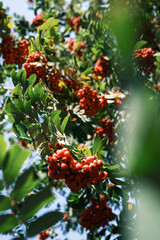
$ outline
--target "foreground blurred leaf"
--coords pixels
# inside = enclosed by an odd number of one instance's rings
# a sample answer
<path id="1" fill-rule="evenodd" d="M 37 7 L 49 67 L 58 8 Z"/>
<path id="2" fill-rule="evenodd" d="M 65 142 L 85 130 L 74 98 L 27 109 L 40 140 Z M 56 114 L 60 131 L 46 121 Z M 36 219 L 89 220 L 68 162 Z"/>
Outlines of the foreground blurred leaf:
<path id="1" fill-rule="evenodd" d="M 10 208 L 11 206 L 10 202 L 10 198 L 7 197 L 3 195 L 0 195 L 0 211 L 2 211 Z"/>
<path id="2" fill-rule="evenodd" d="M 4 233 L 12 229 L 16 226 L 18 225 L 18 220 L 15 218 L 16 217 L 10 214 L 6 214 L 4 215 L 0 215 L 0 233 Z"/>
<path id="3" fill-rule="evenodd" d="M 45 189 L 36 194 L 33 194 L 28 197 L 23 204 L 20 210 L 20 214 L 22 218 L 22 219 L 27 220 L 30 218 L 32 218 L 36 212 L 42 208 L 44 206 L 52 202 L 55 198 L 55 197 L 52 193 L 52 191 L 48 188 L 49 189 Z"/>
<path id="4" fill-rule="evenodd" d="M 25 149 L 23 149 L 18 145 L 14 145 L 9 149 L 7 158 L 3 166 L 4 172 L 3 170 L 4 176 L 4 178 L 7 184 L 11 184 L 15 179 L 18 175 L 18 173 L 24 162 L 29 156 L 30 155 L 30 151 Z"/>
<path id="5" fill-rule="evenodd" d="M 60 212 L 56 211 L 51 212 L 47 213 L 46 214 L 40 217 L 30 224 L 27 231 L 29 237 L 35 236 L 35 235 L 48 228 L 54 225 L 60 220 L 64 217 L 64 214 Z"/>
<path id="6" fill-rule="evenodd" d="M 11 195 L 15 200 L 19 202 L 22 198 L 34 188 L 40 180 L 41 179 L 37 178 L 36 173 L 34 167 L 31 167 L 22 173 L 17 179 L 16 183 L 12 192 Z"/>
<path id="7" fill-rule="evenodd" d="M 7 145 L 7 144 L 4 139 L 2 135 L 0 135 L 0 149 L 1 147 L 0 154 L 0 169 L 1 167 L 6 153 Z"/>

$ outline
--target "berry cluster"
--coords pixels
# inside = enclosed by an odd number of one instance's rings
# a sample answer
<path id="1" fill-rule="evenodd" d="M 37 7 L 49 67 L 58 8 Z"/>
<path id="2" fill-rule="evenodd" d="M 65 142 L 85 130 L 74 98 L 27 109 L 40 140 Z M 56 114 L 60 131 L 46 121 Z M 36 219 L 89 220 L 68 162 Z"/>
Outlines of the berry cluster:
<path id="1" fill-rule="evenodd" d="M 49 233 L 48 230 L 46 230 L 42 232 L 38 237 L 39 240 L 44 240 L 48 238 L 49 237 Z"/>
<path id="2" fill-rule="evenodd" d="M 82 188 L 86 188 L 86 187 L 88 183 L 93 184 L 104 181 L 104 180 L 108 175 L 108 173 L 104 171 L 100 171 L 100 170 L 103 166 L 103 162 L 100 160 L 98 160 L 93 156 L 88 157 L 80 162 L 79 162 L 73 158 L 70 152 L 67 148 L 62 148 L 64 149 L 58 150 L 54 153 L 52 157 L 48 156 L 47 161 L 49 163 L 48 169 L 49 171 L 48 176 L 57 180 L 61 179 L 65 179 L 65 181 L 66 185 L 70 188 L 72 192 L 74 192 L 81 189 Z"/>
<path id="3" fill-rule="evenodd" d="M 107 104 L 107 99 L 103 96 L 105 95 L 97 96 L 97 91 L 95 90 L 93 90 L 87 85 L 83 87 L 85 88 L 79 90 L 77 95 L 80 100 L 80 104 L 81 108 L 85 109 L 85 114 L 88 115 L 96 117 L 97 112 Z"/>
<path id="4" fill-rule="evenodd" d="M 76 17 L 73 17 L 72 19 L 68 17 L 67 19 L 67 23 L 70 25 L 71 29 L 72 31 L 74 26 L 75 26 L 75 32 L 78 33 L 80 25 L 79 23 L 80 19 L 80 16 Z"/>
<path id="5" fill-rule="evenodd" d="M 154 55 L 154 50 L 153 52 L 152 48 L 142 48 L 144 49 L 139 49 L 135 51 L 134 56 L 134 58 L 138 64 L 141 70 L 144 71 L 145 74 L 149 75 L 156 69 L 156 65 L 154 63 L 156 59 L 153 55 Z"/>
<path id="6" fill-rule="evenodd" d="M 74 91 L 78 91 L 80 89 L 80 85 L 76 82 L 69 78 L 68 79 L 64 78 L 66 79 L 63 79 L 63 81 L 71 91 L 73 88 Z"/>
<path id="7" fill-rule="evenodd" d="M 61 93 L 62 91 L 63 84 L 61 87 L 60 81 L 61 82 L 65 83 L 70 90 L 78 91 L 80 89 L 80 85 L 74 81 L 68 78 L 61 79 L 61 75 L 59 71 L 55 70 L 53 70 L 51 75 L 48 79 L 49 85 L 52 90 L 58 93 Z"/>
<path id="8" fill-rule="evenodd" d="M 112 145 L 113 145 L 116 139 L 115 132 L 114 134 L 115 126 L 114 127 L 113 122 L 109 119 L 102 119 L 101 122 L 102 126 L 98 126 L 96 129 L 96 134 L 98 134 L 99 135 L 101 139 L 105 137 L 107 137 L 109 139 L 109 143 Z"/>
<path id="9" fill-rule="evenodd" d="M 112 209 L 107 206 L 105 199 L 102 199 L 99 203 L 99 201 L 95 199 L 91 199 L 92 204 L 85 210 L 80 214 L 80 224 L 87 229 L 92 229 L 92 228 L 101 226 L 103 227 L 106 225 L 108 225 L 108 222 L 114 220 L 116 216 L 112 211 Z"/>
<path id="10" fill-rule="evenodd" d="M 111 68 L 110 61 L 103 56 L 98 59 L 94 68 L 94 74 L 97 80 L 99 75 L 101 77 L 104 78 L 110 75 L 111 73 Z"/>
<path id="11" fill-rule="evenodd" d="M 61 87 L 59 86 L 59 82 L 61 75 L 59 71 L 55 70 L 53 70 L 49 78 L 48 79 L 49 85 L 52 90 L 58 93 L 61 93 Z"/>
<path id="12" fill-rule="evenodd" d="M 82 57 L 83 51 L 85 47 L 85 43 L 82 41 L 76 41 L 72 39 L 69 39 L 68 44 L 68 46 L 69 50 L 74 52 L 78 57 Z"/>
<path id="13" fill-rule="evenodd" d="M 58 142 L 56 142 L 55 147 L 52 143 L 48 143 L 48 147 L 54 149 L 54 151 L 56 151 L 63 148 L 63 144 L 61 144 Z"/>
<path id="14" fill-rule="evenodd" d="M 47 60 L 44 56 L 43 58 L 42 52 L 38 52 L 28 55 L 27 61 L 25 62 L 23 66 L 27 73 L 27 79 L 30 75 L 35 74 L 36 74 L 37 77 L 36 82 L 37 83 L 40 78 L 43 79 L 45 79 L 46 75 L 46 68 Z"/>
<path id="15" fill-rule="evenodd" d="M 44 20 L 42 19 L 43 15 L 41 12 L 40 14 L 36 15 L 36 16 L 32 21 L 32 25 L 35 26 L 39 26 L 43 24 L 46 20 Z"/>
<path id="16" fill-rule="evenodd" d="M 16 43 L 11 36 L 8 35 L 4 37 L 1 44 L 1 52 L 3 55 L 4 62 L 7 64 L 21 64 L 25 62 L 25 56 L 29 54 L 29 49 L 28 51 L 29 43 L 26 39 L 25 41 L 25 39 L 18 42 L 16 47 Z"/>

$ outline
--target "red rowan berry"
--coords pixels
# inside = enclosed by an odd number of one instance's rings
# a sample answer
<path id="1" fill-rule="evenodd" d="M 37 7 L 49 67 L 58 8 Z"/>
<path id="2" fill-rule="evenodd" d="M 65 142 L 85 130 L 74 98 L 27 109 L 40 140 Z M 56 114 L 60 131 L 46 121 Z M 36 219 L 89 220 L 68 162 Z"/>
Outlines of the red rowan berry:
<path id="1" fill-rule="evenodd" d="M 48 238 L 49 236 L 49 232 L 50 231 L 46 230 L 42 232 L 38 237 L 39 240 L 44 240 Z"/>

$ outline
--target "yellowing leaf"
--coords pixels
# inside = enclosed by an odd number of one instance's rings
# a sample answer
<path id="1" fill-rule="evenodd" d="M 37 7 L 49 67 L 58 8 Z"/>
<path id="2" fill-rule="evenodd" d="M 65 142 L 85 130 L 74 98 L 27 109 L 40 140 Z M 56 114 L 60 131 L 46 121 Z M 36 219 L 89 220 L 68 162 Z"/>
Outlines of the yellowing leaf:
<path id="1" fill-rule="evenodd" d="M 10 29 L 12 29 L 14 22 L 11 22 L 7 24 L 7 27 Z"/>
<path id="2" fill-rule="evenodd" d="M 66 87 L 65 83 L 61 80 L 59 80 L 59 82 L 58 86 L 61 88 Z"/>

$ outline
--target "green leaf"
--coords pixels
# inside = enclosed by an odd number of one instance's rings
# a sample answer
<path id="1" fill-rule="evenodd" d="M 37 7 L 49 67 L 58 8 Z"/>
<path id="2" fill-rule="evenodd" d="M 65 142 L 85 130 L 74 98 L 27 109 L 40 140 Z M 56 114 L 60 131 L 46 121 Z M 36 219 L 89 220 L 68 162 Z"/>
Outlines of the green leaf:
<path id="1" fill-rule="evenodd" d="M 36 148 L 42 143 L 44 142 L 45 138 L 45 137 L 44 133 L 41 133 L 37 135 L 35 139 L 35 144 Z"/>
<path id="2" fill-rule="evenodd" d="M 156 58 L 157 62 L 160 62 L 160 55 L 157 56 L 156 54 Z"/>
<path id="3" fill-rule="evenodd" d="M 3 136 L 1 134 L 0 137 L 0 146 L 1 150 L 0 151 L 0 169 L 3 163 L 7 148 L 7 144 L 6 141 L 5 141 Z"/>
<path id="4" fill-rule="evenodd" d="M 20 85 L 18 83 L 12 92 L 11 95 L 14 103 L 16 107 L 19 111 L 24 112 L 24 107 L 22 97 L 22 89 Z"/>
<path id="5" fill-rule="evenodd" d="M 18 175 L 19 171 L 22 166 L 22 165 L 27 158 L 28 158 L 30 154 L 30 150 L 22 149 L 19 145 L 15 145 L 11 147 L 8 152 L 7 159 L 5 159 L 5 162 L 3 166 L 4 172 L 3 170 L 5 181 L 8 183 L 6 184 L 11 184 L 15 179 Z"/>
<path id="6" fill-rule="evenodd" d="M 16 183 L 12 192 L 11 195 L 14 199 L 18 202 L 36 186 L 40 181 L 40 180 L 41 179 L 37 178 L 36 173 L 34 167 L 31 167 L 25 171 L 19 176 L 18 177 Z"/>
<path id="7" fill-rule="evenodd" d="M 83 147 L 81 150 L 84 155 L 91 156 L 92 154 L 90 149 L 86 147 Z"/>
<path id="8" fill-rule="evenodd" d="M 32 102 L 30 94 L 31 92 L 31 96 L 33 94 L 32 90 L 32 86 L 29 86 L 26 91 L 24 95 L 24 106 L 26 114 L 33 118 L 37 118 L 36 119 L 38 118 L 36 111 L 33 110 L 31 103 Z"/>
<path id="9" fill-rule="evenodd" d="M 54 154 L 53 153 L 52 149 L 48 146 L 48 142 L 42 142 L 37 149 L 37 152 L 41 157 L 46 158 L 46 155 L 50 156 Z"/>
<path id="10" fill-rule="evenodd" d="M 24 69 L 20 69 L 17 73 L 16 75 L 16 79 L 17 81 L 15 82 L 19 83 L 24 87 L 26 83 L 26 71 Z M 13 76 L 15 79 L 14 73 Z"/>
<path id="11" fill-rule="evenodd" d="M 81 74 L 84 74 L 86 76 L 90 74 L 91 73 L 93 73 L 93 69 L 95 68 L 91 67 L 87 69 Z"/>
<path id="12" fill-rule="evenodd" d="M 39 27 L 37 31 L 42 37 L 43 37 L 43 36 L 45 32 L 46 31 L 50 30 L 52 28 L 57 25 L 58 25 L 59 21 L 59 19 L 55 19 L 52 17 L 50 18 L 48 18 L 46 22 L 45 22 Z M 40 34 L 40 30 L 42 30 L 41 34 Z"/>
<path id="13" fill-rule="evenodd" d="M 143 47 L 143 46 L 147 44 L 147 41 L 142 40 L 138 42 L 137 43 L 134 47 L 134 51 L 139 49 Z"/>
<path id="14" fill-rule="evenodd" d="M 29 99 L 29 94 L 28 96 L 26 92 L 25 95 L 24 102 L 24 106 L 26 114 L 32 117 L 33 115 L 33 113 L 31 105 L 31 99 Z"/>
<path id="15" fill-rule="evenodd" d="M 39 35 L 36 39 L 32 38 L 31 39 L 29 50 L 30 55 L 31 54 L 37 52 L 35 51 L 40 51 L 41 49 L 40 43 L 39 40 Z"/>
<path id="16" fill-rule="evenodd" d="M 29 237 L 32 237 L 36 235 L 42 231 L 49 228 L 50 227 L 54 225 L 64 217 L 64 214 L 60 212 L 56 211 L 52 211 L 52 212 L 47 213 L 37 219 L 33 222 L 32 221 L 27 230 L 27 232 Z"/>
<path id="17" fill-rule="evenodd" d="M 41 99 L 41 96 L 44 92 L 45 91 L 40 84 L 39 82 L 37 85 L 36 83 L 36 86 L 34 88 L 34 93 L 33 91 L 34 95 L 33 101 L 36 101 Z"/>
<path id="18" fill-rule="evenodd" d="M 18 84 L 17 83 L 16 74 L 15 69 L 13 69 L 10 74 L 11 77 L 14 85 Z"/>
<path id="19" fill-rule="evenodd" d="M 100 137 L 99 135 L 96 135 L 94 139 L 93 148 L 92 149 L 92 153 L 93 155 L 97 153 L 101 146 L 101 142 Z"/>
<path id="20" fill-rule="evenodd" d="M 29 85 L 33 85 L 35 83 L 36 79 L 36 74 L 32 74 L 28 79 L 29 83 Z"/>
<path id="21" fill-rule="evenodd" d="M 101 142 L 101 146 L 99 152 L 104 146 L 105 148 L 105 146 L 108 142 L 108 138 L 106 137 L 102 139 Z"/>
<path id="22" fill-rule="evenodd" d="M 63 119 L 63 121 L 61 125 L 61 129 L 62 135 L 64 133 L 67 123 L 69 119 L 69 115 L 67 116 Z"/>
<path id="23" fill-rule="evenodd" d="M 17 123 L 19 124 L 16 124 L 17 129 L 21 135 L 23 137 L 27 140 L 31 140 L 26 133 L 27 129 L 25 125 L 21 123 Z"/>
<path id="24" fill-rule="evenodd" d="M 54 110 L 56 111 L 52 111 L 50 115 L 51 115 L 51 119 L 56 127 L 57 127 L 58 130 L 60 130 L 60 118 L 61 120 L 60 116 L 61 110 Z"/>
<path id="25" fill-rule="evenodd" d="M 40 193 L 30 195 L 25 201 L 20 209 L 20 214 L 23 220 L 28 220 L 28 219 L 33 217 L 37 211 L 38 211 L 44 206 L 52 202 L 55 198 L 55 196 L 53 196 L 52 191 L 48 188 L 38 192 Z"/>
<path id="26" fill-rule="evenodd" d="M 0 215 L 0 233 L 4 233 L 9 231 L 18 225 L 18 220 L 15 218 L 16 217 L 10 214 L 6 214 L 4 215 Z"/>
<path id="27" fill-rule="evenodd" d="M 120 167 L 120 164 L 117 164 L 112 166 L 108 165 L 105 165 L 105 169 L 106 168 L 109 170 L 114 170 Z"/>
<path id="28" fill-rule="evenodd" d="M 129 197 L 127 193 L 123 190 L 120 188 L 115 186 L 113 191 L 123 198 L 127 200 L 128 198 L 129 200 Z"/>
<path id="29" fill-rule="evenodd" d="M 35 138 L 36 135 L 37 137 L 39 130 L 39 126 L 35 124 L 33 125 L 32 126 L 28 128 L 28 131 L 33 138 Z"/>
<path id="30" fill-rule="evenodd" d="M 20 112 L 18 110 L 13 103 L 9 97 L 8 98 L 5 105 L 5 111 L 8 113 L 13 113 Z"/>
<path id="31" fill-rule="evenodd" d="M 3 180 L 0 180 L 0 191 L 4 188 L 4 184 Z"/>
<path id="32" fill-rule="evenodd" d="M 1 211 L 11 208 L 10 199 L 10 198 L 3 195 L 0 195 L 0 211 Z"/>
<path id="33" fill-rule="evenodd" d="M 105 82 L 101 84 L 100 85 L 100 91 L 103 92 L 105 90 L 106 82 Z"/>

